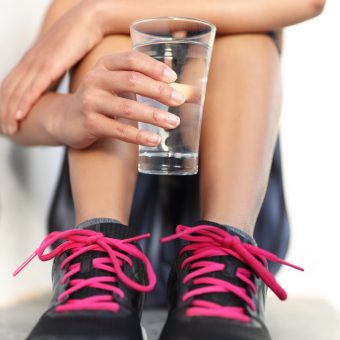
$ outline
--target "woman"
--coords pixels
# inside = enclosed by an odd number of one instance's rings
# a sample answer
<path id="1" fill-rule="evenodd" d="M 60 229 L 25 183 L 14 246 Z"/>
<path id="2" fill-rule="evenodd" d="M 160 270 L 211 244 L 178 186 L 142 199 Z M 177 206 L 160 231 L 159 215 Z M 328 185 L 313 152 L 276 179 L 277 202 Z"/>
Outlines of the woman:
<path id="1" fill-rule="evenodd" d="M 281 95 L 278 49 L 268 33 L 318 15 L 324 6 L 323 0 L 289 0 L 273 3 L 268 0 L 213 0 L 208 3 L 195 0 L 164 2 L 150 0 L 142 2 L 122 1 L 72 1 L 60 0 L 52 3 L 44 23 L 41 36 L 19 64 L 3 82 L 1 93 L 1 130 L 15 141 L 23 144 L 68 145 L 72 189 L 78 227 L 68 232 L 53 234 L 44 241 L 37 252 L 41 259 L 56 258 L 53 270 L 55 294 L 50 308 L 42 317 L 28 339 L 84 339 L 88 338 L 141 339 L 143 335 L 139 323 L 144 293 L 154 288 L 155 278 L 150 264 L 137 245 L 139 239 L 127 225 L 136 180 L 137 144 L 158 145 L 159 137 L 136 129 L 136 121 L 144 121 L 163 127 L 172 128 L 181 123 L 168 113 L 154 110 L 122 97 L 122 93 L 130 92 L 152 97 L 169 105 L 180 105 L 186 100 L 168 85 L 177 77 L 166 66 L 140 54 L 129 52 L 128 26 L 133 20 L 142 17 L 169 15 L 194 17 L 214 22 L 219 34 L 215 42 L 208 83 L 200 146 L 200 221 L 191 227 L 178 226 L 175 235 L 163 241 L 179 238 L 190 241 L 179 253 L 169 279 L 169 316 L 160 339 L 271 339 L 263 321 L 264 298 L 267 284 L 282 300 L 287 296 L 266 269 L 266 259 L 280 261 L 257 247 L 251 235 L 263 197 L 277 135 Z M 71 84 L 71 94 L 57 94 L 51 90 L 65 71 L 74 66 Z M 42 253 L 46 247 L 61 239 L 66 241 L 46 257 Z"/>

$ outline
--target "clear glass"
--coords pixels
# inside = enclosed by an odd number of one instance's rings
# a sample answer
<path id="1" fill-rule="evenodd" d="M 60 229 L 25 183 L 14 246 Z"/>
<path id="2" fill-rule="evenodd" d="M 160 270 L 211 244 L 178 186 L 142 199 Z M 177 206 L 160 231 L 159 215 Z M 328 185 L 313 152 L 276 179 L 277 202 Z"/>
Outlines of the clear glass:
<path id="1" fill-rule="evenodd" d="M 138 168 L 139 172 L 149 174 L 172 175 L 192 175 L 198 173 L 198 157 L 201 123 L 210 59 L 216 30 L 215 26 L 209 23 L 191 18 L 171 17 L 162 17 L 141 20 L 134 22 L 130 27 L 131 36 L 134 49 L 146 54 L 170 66 L 178 75 L 176 82 L 170 85 L 186 96 L 186 102 L 178 107 L 169 107 L 147 97 L 137 96 L 139 102 L 170 112 L 180 117 L 181 121 L 180 125 L 174 129 L 164 129 L 147 123 L 139 123 L 139 128 L 157 133 L 161 136 L 161 143 L 156 147 L 139 146 L 139 160 Z"/>

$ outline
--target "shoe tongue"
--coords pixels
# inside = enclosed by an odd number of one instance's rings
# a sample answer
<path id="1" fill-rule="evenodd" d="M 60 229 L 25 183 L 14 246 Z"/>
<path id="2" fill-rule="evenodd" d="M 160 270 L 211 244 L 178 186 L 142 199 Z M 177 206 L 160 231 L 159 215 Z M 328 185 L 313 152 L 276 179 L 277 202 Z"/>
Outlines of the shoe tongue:
<path id="1" fill-rule="evenodd" d="M 80 263 L 80 272 L 72 276 L 73 279 L 86 279 L 94 277 L 103 276 L 110 276 L 110 272 L 100 269 L 93 268 L 92 262 L 95 258 L 106 257 L 107 255 L 106 253 L 99 251 L 90 251 L 81 255 L 74 259 L 71 263 Z M 95 224 L 88 226 L 78 228 L 80 229 L 87 230 L 91 230 L 102 233 L 105 237 L 117 239 L 127 239 L 136 236 L 136 235 L 132 228 L 125 225 L 119 223 L 109 222 L 104 222 Z M 106 295 L 110 292 L 104 290 L 88 287 L 86 287 L 78 291 L 77 291 L 70 296 L 74 299 L 79 299 L 96 295 Z"/>
<path id="2" fill-rule="evenodd" d="M 136 234 L 132 228 L 128 226 L 119 223 L 109 222 L 105 222 L 103 223 L 99 223 L 81 228 L 80 229 L 86 230 L 90 230 L 101 233 L 106 237 L 117 239 L 121 239 L 119 240 L 131 238 L 136 236 Z"/>
<path id="3" fill-rule="evenodd" d="M 230 235 L 234 236 L 238 236 L 243 243 L 251 244 L 252 245 L 257 246 L 255 239 L 248 234 L 242 230 L 228 225 L 224 225 L 214 222 L 206 220 L 201 220 L 196 223 L 192 226 L 204 225 L 208 225 L 216 227 L 222 230 L 227 231 Z"/>
<path id="4" fill-rule="evenodd" d="M 222 273 L 221 271 L 212 273 L 208 276 L 226 281 L 236 286 L 248 289 L 248 285 L 235 276 L 238 268 L 245 268 L 251 272 L 252 271 L 245 263 L 234 257 L 230 255 L 225 256 L 221 256 L 211 257 L 207 258 L 208 261 L 212 261 L 225 264 L 225 269 Z M 245 307 L 245 302 L 238 297 L 232 293 L 215 293 L 213 294 L 205 294 L 200 296 L 200 299 L 211 301 L 223 306 L 230 306 Z M 203 220 L 196 223 L 195 225 L 207 225 L 214 226 L 218 228 L 228 232 L 231 236 L 238 236 L 243 243 L 251 244 L 256 246 L 256 242 L 252 237 L 241 230 L 233 227 L 216 223 L 209 221 Z M 201 286 L 196 286 L 197 289 Z"/>

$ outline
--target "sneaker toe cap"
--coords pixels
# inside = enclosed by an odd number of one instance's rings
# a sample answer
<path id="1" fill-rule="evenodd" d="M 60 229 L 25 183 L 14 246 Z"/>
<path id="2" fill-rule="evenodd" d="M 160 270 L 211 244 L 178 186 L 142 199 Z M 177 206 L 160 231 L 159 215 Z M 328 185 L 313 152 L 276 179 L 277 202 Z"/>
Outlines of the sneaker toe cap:
<path id="1" fill-rule="evenodd" d="M 217 318 L 187 318 L 184 320 L 174 319 L 168 319 L 162 332 L 160 340 L 224 340 L 271 340 L 269 333 L 265 326 L 241 323 L 236 321 Z"/>
<path id="2" fill-rule="evenodd" d="M 143 340 L 143 334 L 139 319 L 133 315 L 123 315 L 120 317 L 109 312 L 93 311 L 79 313 L 75 312 L 57 313 L 45 313 L 40 319 L 26 340 L 85 340 L 89 339 L 106 340 L 125 340 L 130 339 Z"/>

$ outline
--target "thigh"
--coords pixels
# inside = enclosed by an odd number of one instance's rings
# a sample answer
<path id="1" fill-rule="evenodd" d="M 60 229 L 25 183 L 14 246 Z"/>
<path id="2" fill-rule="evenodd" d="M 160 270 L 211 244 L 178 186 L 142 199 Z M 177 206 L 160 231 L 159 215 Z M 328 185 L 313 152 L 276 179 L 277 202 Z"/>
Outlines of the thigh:
<path id="1" fill-rule="evenodd" d="M 281 89 L 280 56 L 276 45 L 268 34 L 242 34 L 238 35 L 221 36 L 216 39 L 212 57 L 208 81 L 202 128 L 202 141 L 214 138 L 215 142 L 225 143 L 227 133 L 231 139 L 237 131 L 231 130 L 236 119 L 248 119 L 248 124 L 253 125 L 255 130 L 258 125 L 260 131 L 265 126 L 261 127 L 257 124 L 266 124 L 267 128 L 277 128 L 277 118 L 272 114 L 273 110 L 278 113 L 281 105 Z M 208 147 L 207 152 L 213 151 Z M 259 138 L 266 138 L 265 135 Z"/>
<path id="2" fill-rule="evenodd" d="M 200 146 L 201 188 L 201 212 L 203 216 L 217 216 L 221 220 L 234 220 L 229 223 L 246 226 L 250 230 L 254 224 L 264 193 L 264 189 L 268 177 L 274 146 L 277 136 L 281 96 L 279 57 L 277 48 L 268 34 L 241 34 L 218 37 L 212 57 L 211 70 L 209 75 L 206 100 L 204 111 Z"/>
<path id="3" fill-rule="evenodd" d="M 226 84 L 231 92 L 235 92 L 239 91 L 248 97 L 252 94 L 256 95 L 263 92 L 263 87 L 268 90 L 268 86 L 273 87 L 273 79 L 279 80 L 280 66 L 280 58 L 276 43 L 269 34 L 241 34 L 237 35 L 225 35 L 216 37 L 211 63 L 207 91 L 208 97 L 213 92 L 225 90 Z"/>

